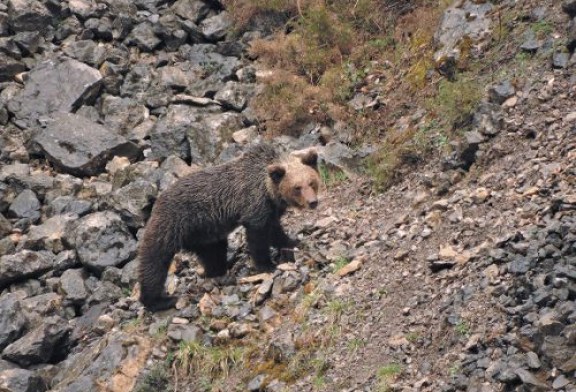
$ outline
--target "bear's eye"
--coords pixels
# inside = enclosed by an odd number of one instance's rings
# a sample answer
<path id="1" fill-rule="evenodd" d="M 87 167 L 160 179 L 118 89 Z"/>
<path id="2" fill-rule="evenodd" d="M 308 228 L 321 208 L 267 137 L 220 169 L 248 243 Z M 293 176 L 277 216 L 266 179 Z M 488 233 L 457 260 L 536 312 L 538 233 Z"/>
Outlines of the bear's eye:
<path id="1" fill-rule="evenodd" d="M 302 186 L 295 186 L 294 188 L 294 192 L 297 194 L 301 192 L 302 188 Z"/>

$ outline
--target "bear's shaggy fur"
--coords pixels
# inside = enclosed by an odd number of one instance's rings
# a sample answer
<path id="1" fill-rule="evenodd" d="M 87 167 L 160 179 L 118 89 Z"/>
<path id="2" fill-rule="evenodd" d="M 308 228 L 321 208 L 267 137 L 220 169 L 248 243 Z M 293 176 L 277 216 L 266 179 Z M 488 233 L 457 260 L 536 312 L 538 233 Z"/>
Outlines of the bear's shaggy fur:
<path id="1" fill-rule="evenodd" d="M 138 250 L 139 262 L 139 279 L 141 290 L 140 300 L 151 312 L 174 307 L 177 298 L 166 295 L 164 287 L 166 278 L 173 256 L 181 250 L 194 252 L 204 268 L 206 277 L 223 276 L 227 270 L 227 236 L 238 226 L 245 226 L 248 248 L 256 268 L 265 271 L 273 269 L 270 252 L 270 245 L 279 249 L 293 247 L 296 243 L 283 230 L 280 220 L 287 207 L 314 208 L 318 205 L 317 195 L 319 184 L 317 168 L 317 154 L 315 150 L 308 150 L 299 156 L 293 155 L 282 159 L 269 144 L 259 144 L 251 148 L 240 157 L 222 165 L 207 168 L 184 177 L 160 195 L 154 206 Z"/>

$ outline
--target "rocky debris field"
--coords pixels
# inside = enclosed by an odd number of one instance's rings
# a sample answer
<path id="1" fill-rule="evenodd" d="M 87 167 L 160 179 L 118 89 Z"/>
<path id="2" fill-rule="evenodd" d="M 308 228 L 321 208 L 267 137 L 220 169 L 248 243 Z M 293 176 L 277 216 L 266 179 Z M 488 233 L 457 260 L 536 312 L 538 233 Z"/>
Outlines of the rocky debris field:
<path id="1" fill-rule="evenodd" d="M 231 17 L 218 1 L 0 0 L 0 390 L 9 392 L 74 391 L 244 390 L 257 391 L 576 391 L 576 151 L 575 2 L 501 5 L 551 25 L 556 42 L 528 34 L 516 49 L 531 56 L 522 83 L 509 76 L 493 81 L 475 115 L 472 127 L 454 147 L 452 156 L 430 160 L 383 194 L 373 193 L 369 179 L 348 172 L 358 155 L 334 135 L 327 146 L 319 143 L 329 131 L 312 124 L 300 138 L 278 137 L 273 141 L 283 150 L 319 145 L 327 187 L 317 212 L 291 212 L 285 225 L 304 242 L 291 264 L 279 259 L 275 273 L 255 274 L 246 255 L 242 230 L 233 234 L 229 256 L 232 271 L 220 279 L 202 279 L 192 255 L 177 255 L 167 289 L 181 297 L 175 310 L 153 314 L 144 311 L 137 300 L 135 255 L 139 236 L 158 193 L 199 166 L 226 161 L 262 138 L 249 104 L 257 90 L 258 67 L 245 56 L 249 40 L 261 35 L 256 22 L 252 30 L 231 35 Z M 491 3 L 480 5 L 466 2 L 447 11 L 438 37 L 444 47 L 437 54 L 449 76 L 459 38 L 469 34 L 480 43 L 490 31 Z M 469 19 L 464 32 L 455 30 Z"/>

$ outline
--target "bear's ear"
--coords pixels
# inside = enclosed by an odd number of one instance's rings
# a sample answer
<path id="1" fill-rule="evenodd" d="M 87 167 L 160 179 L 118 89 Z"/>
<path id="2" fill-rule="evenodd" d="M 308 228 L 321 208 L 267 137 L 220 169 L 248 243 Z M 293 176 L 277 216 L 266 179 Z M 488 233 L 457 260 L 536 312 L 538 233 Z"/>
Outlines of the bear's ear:
<path id="1" fill-rule="evenodd" d="M 318 155 L 318 151 L 314 148 L 309 148 L 309 149 L 293 152 L 292 155 L 300 159 L 302 163 L 313 168 L 317 168 Z"/>
<path id="2" fill-rule="evenodd" d="M 283 166 L 278 164 L 273 164 L 275 165 L 269 165 L 267 168 L 268 174 L 272 180 L 274 184 L 276 184 L 280 183 L 286 172 L 286 170 Z"/>

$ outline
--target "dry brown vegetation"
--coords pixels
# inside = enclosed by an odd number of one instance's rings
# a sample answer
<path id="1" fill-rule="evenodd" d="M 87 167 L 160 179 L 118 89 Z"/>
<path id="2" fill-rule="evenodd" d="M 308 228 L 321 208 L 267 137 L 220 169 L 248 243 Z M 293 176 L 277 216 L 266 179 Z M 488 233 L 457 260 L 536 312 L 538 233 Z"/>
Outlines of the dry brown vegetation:
<path id="1" fill-rule="evenodd" d="M 461 123 L 457 108 L 474 106 L 477 101 L 476 86 L 468 82 L 447 83 L 434 69 L 433 54 L 435 49 L 433 37 L 446 2 L 391 0 L 326 1 L 318 0 L 230 0 L 224 3 L 233 15 L 238 32 L 263 15 L 284 15 L 285 23 L 278 26 L 275 33 L 252 42 L 250 50 L 264 68 L 271 70 L 264 79 L 264 87 L 252 104 L 258 118 L 269 136 L 284 134 L 298 136 L 306 124 L 313 122 L 329 125 L 339 121 L 346 123 L 352 134 L 352 143 L 358 145 L 367 142 L 378 144 L 380 150 L 367 161 L 366 169 L 374 179 L 377 188 L 384 188 L 397 177 L 397 168 L 407 163 L 420 162 L 425 155 L 444 147 L 443 139 L 450 138 L 455 124 Z M 376 109 L 355 110 L 346 104 L 359 91 L 380 101 Z M 393 129 L 393 125 L 403 116 L 411 115 L 419 108 L 426 108 L 426 118 L 414 118 L 400 131 Z M 463 55 L 459 68 L 467 67 L 468 56 Z"/>

